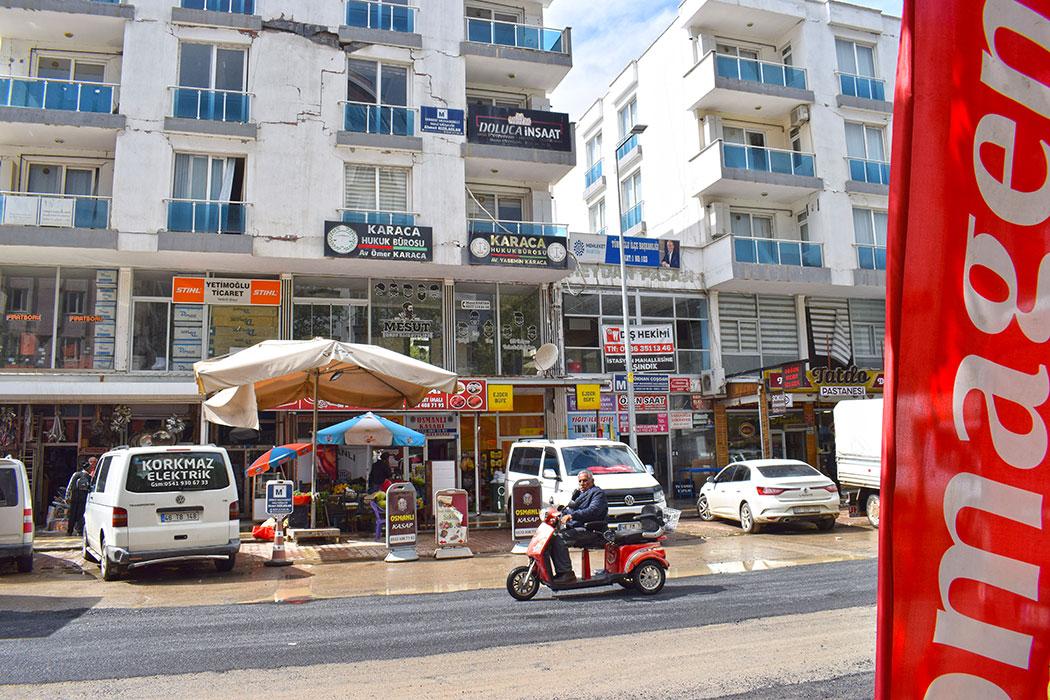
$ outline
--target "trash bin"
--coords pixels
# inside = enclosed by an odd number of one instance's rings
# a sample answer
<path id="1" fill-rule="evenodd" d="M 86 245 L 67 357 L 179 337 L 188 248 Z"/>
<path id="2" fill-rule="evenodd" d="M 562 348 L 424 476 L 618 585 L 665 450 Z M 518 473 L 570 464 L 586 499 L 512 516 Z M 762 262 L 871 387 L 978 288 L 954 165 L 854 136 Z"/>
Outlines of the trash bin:
<path id="1" fill-rule="evenodd" d="M 504 509 L 504 505 L 506 494 L 506 482 L 490 482 L 490 501 L 493 511 L 500 512 Z"/>

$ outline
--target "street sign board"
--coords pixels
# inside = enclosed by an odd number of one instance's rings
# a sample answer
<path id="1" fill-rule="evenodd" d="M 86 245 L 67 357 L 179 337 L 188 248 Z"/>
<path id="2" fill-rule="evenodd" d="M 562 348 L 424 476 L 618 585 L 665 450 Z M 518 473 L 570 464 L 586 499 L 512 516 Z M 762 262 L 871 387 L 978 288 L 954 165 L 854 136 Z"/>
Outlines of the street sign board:
<path id="1" fill-rule="evenodd" d="M 293 502 L 293 493 L 294 485 L 292 481 L 284 480 L 273 480 L 266 483 L 266 489 L 264 507 L 265 512 L 272 516 L 279 516 L 290 515 L 294 511 Z"/>
<path id="2" fill-rule="evenodd" d="M 512 489 L 512 539 L 530 539 L 534 534 L 541 520 L 542 483 L 535 479 L 517 480 Z"/>

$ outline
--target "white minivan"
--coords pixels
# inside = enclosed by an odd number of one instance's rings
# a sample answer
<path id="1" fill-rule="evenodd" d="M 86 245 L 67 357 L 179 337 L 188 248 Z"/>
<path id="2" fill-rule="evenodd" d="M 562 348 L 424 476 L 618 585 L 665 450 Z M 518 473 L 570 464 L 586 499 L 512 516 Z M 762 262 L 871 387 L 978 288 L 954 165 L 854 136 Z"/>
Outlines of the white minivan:
<path id="1" fill-rule="evenodd" d="M 127 570 L 155 563 L 199 559 L 213 559 L 219 572 L 232 570 L 240 544 L 238 496 L 231 465 L 225 449 L 209 445 L 123 448 L 108 452 L 99 459 L 86 505 L 84 532 L 84 557 L 99 562 L 103 580 L 113 580 Z"/>
<path id="2" fill-rule="evenodd" d="M 0 561 L 15 559 L 18 572 L 27 573 L 32 571 L 33 561 L 33 541 L 34 537 L 32 499 L 27 472 L 23 463 L 10 457 L 0 458 Z"/>
<path id="3" fill-rule="evenodd" d="M 659 483 L 627 444 L 603 439 L 523 439 L 512 444 L 507 463 L 507 486 L 508 499 L 515 482 L 522 479 L 538 479 L 542 486 L 543 502 L 559 506 L 567 504 L 577 486 L 577 474 L 588 469 L 594 476 L 595 484 L 605 492 L 609 508 L 608 521 L 627 519 L 640 513 L 643 505 L 654 504 L 662 509 L 666 507 L 665 495 Z"/>

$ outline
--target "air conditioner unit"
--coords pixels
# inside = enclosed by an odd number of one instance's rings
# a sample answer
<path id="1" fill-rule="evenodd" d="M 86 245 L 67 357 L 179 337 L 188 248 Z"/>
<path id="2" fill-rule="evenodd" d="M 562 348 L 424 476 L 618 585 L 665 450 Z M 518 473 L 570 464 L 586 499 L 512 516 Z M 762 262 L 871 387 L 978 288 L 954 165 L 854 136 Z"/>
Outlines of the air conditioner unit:
<path id="1" fill-rule="evenodd" d="M 791 127 L 798 127 L 810 121 L 810 109 L 808 105 L 799 105 L 791 111 L 790 118 L 790 123 Z"/>
<path id="2" fill-rule="evenodd" d="M 716 395 L 723 392 L 726 382 L 725 369 L 712 369 L 710 370 L 705 370 L 700 373 L 701 393 L 705 395 Z"/>

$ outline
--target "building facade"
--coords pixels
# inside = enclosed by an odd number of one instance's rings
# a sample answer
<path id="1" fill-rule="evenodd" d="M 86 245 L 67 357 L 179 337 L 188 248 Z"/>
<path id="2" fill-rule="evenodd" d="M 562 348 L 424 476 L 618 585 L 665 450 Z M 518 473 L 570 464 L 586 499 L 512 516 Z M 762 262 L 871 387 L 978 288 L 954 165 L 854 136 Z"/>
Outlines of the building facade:
<path id="1" fill-rule="evenodd" d="M 39 517 L 78 462 L 115 444 L 146 444 L 149 440 L 212 441 L 229 448 L 237 473 L 272 445 L 309 437 L 309 405 L 265 413 L 260 431 L 217 429 L 202 424 L 191 364 L 269 339 L 326 337 L 380 345 L 456 371 L 464 378 L 463 394 L 436 397 L 420 410 L 391 414 L 428 433 L 428 448 L 401 453 L 406 474 L 426 481 L 431 460 L 455 460 L 478 509 L 495 507 L 488 484 L 511 440 L 553 431 L 555 379 L 540 378 L 529 363 L 533 350 L 561 334 L 554 313 L 557 283 L 568 274 L 566 227 L 553 222 L 551 184 L 575 167 L 575 142 L 568 116 L 551 111 L 547 96 L 573 65 L 570 30 L 543 28 L 544 2 L 430 0 L 417 7 L 404 0 L 0 0 L 0 448 L 24 459 L 30 468 Z M 366 475 L 372 454 L 345 449 L 332 457 L 331 473 L 350 478 Z M 511 401 L 489 410 L 488 385 L 510 386 Z M 239 477 L 244 512 L 251 513 L 259 485 Z M 325 405 L 324 425 L 350 416 L 349 410 Z"/>
<path id="2" fill-rule="evenodd" d="M 801 459 L 833 471 L 833 432 L 830 409 L 839 398 L 881 394 L 885 301 L 885 256 L 891 117 L 900 20 L 873 10 L 831 0 L 684 0 L 672 25 L 639 57 L 629 63 L 577 122 L 578 165 L 555 186 L 557 218 L 569 224 L 580 267 L 560 286 L 567 370 L 571 375 L 598 378 L 603 326 L 622 318 L 618 270 L 590 253 L 591 247 L 613 247 L 621 230 L 628 238 L 632 324 L 648 327 L 673 322 L 678 363 L 671 371 L 691 379 L 652 401 L 667 417 L 650 410 L 651 435 L 640 448 L 677 484 L 679 496 L 729 459 L 784 456 Z"/>

